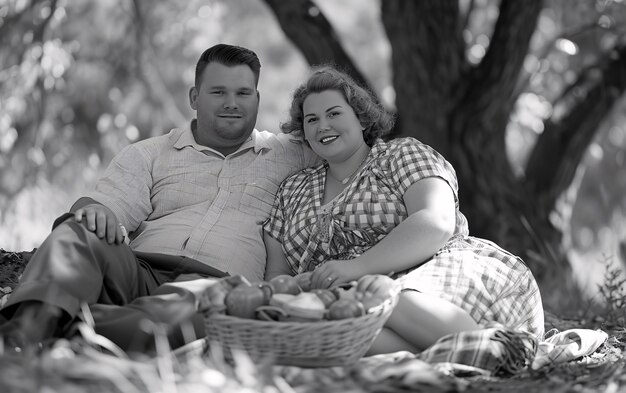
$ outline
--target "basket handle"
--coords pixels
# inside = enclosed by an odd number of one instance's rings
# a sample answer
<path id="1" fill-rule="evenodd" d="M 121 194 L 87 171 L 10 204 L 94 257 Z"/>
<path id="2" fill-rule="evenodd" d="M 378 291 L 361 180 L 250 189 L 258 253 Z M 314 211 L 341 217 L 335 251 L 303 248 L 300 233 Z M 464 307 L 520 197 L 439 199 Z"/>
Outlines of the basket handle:
<path id="1" fill-rule="evenodd" d="M 260 282 L 262 283 L 258 283 L 258 287 L 263 291 L 266 302 L 270 302 L 269 301 L 272 296 L 274 292 L 273 286 L 270 283 L 266 282 Z"/>
<path id="2" fill-rule="evenodd" d="M 328 289 L 332 289 L 337 288 L 346 290 L 351 289 L 351 288 L 356 286 L 357 282 L 355 281 L 349 281 L 351 282 L 346 282 L 335 285 L 334 285 Z"/>
<path id="3" fill-rule="evenodd" d="M 285 318 L 289 316 L 288 315 L 285 310 L 279 307 L 270 305 L 264 305 L 257 307 L 255 311 L 258 319 L 262 320 L 275 322 L 280 320 L 281 317 Z"/>

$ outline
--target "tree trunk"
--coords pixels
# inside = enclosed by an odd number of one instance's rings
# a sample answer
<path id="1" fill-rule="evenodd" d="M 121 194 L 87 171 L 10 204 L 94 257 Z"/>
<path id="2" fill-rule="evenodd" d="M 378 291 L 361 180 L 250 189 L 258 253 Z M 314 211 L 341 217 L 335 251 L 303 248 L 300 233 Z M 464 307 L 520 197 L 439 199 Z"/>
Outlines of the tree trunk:
<path id="1" fill-rule="evenodd" d="M 394 136 L 412 136 L 431 146 L 448 158 L 450 150 L 448 130 L 449 117 L 456 105 L 456 99 L 451 100 L 455 95 L 464 62 L 464 46 L 460 26 L 458 26 L 459 12 L 457 0 L 423 0 L 417 1 L 387 0 L 382 2 L 382 21 L 392 48 L 392 60 L 393 84 L 396 91 L 396 102 L 398 122 Z"/>
<path id="2" fill-rule="evenodd" d="M 459 180 L 461 209 L 467 215 L 472 235 L 492 240 L 509 250 L 526 258 L 539 277 L 552 267 L 562 268 L 561 262 L 544 263 L 549 260 L 564 261 L 559 252 L 560 236 L 544 216 L 536 215 L 519 182 L 515 177 L 505 152 L 505 128 L 517 97 L 516 88 L 525 56 L 542 4 L 541 0 L 524 2 L 505 0 L 501 2 L 500 13 L 488 50 L 478 66 L 472 67 L 465 60 L 461 21 L 457 0 L 408 2 L 399 0 L 382 2 L 382 17 L 393 51 L 392 58 L 398 110 L 401 121 L 398 134 L 404 136 L 413 136 L 431 145 L 449 159 L 456 169 Z M 546 239 L 550 239 L 551 246 L 545 246 Z"/>

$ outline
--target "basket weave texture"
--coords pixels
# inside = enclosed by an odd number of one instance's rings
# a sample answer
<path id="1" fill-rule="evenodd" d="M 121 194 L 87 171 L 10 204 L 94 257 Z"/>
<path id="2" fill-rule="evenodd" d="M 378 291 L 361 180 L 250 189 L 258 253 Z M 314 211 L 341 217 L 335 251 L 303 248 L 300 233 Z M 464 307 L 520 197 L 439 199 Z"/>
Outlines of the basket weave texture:
<path id="1" fill-rule="evenodd" d="M 205 327 L 208 339 L 221 345 L 227 358 L 232 357 L 231 350 L 243 350 L 255 361 L 271 358 L 275 364 L 305 367 L 321 367 L 346 366 L 354 363 L 364 356 L 390 315 L 397 302 L 398 295 L 395 294 L 363 316 L 338 320 L 327 320 L 312 322 L 280 322 L 256 320 L 234 317 L 219 313 L 204 313 Z"/>

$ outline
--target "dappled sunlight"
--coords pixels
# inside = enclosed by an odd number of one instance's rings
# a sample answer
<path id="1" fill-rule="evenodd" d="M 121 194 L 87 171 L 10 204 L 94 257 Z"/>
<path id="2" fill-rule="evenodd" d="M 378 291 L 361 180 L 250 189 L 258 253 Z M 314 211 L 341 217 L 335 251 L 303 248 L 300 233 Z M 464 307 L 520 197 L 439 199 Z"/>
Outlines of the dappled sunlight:
<path id="1" fill-rule="evenodd" d="M 40 185 L 24 189 L 9 202 L 0 200 L 3 205 L 9 207 L 6 211 L 0 211 L 0 248 L 7 250 L 23 250 L 28 251 L 38 247 L 50 232 L 54 220 L 69 209 L 72 204 L 84 190 L 78 186 L 74 189 L 64 188 L 42 181 Z M 83 186 L 87 186 L 83 182 L 79 182 Z"/>

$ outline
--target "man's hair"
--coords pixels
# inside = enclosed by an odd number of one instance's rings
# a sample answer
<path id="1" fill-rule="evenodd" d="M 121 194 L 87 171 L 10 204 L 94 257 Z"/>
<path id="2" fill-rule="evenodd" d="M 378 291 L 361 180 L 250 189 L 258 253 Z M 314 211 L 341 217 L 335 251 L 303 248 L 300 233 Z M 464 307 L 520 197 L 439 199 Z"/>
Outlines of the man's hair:
<path id="1" fill-rule="evenodd" d="M 364 129 L 363 133 L 365 142 L 370 146 L 374 145 L 375 140 L 389 133 L 393 127 L 395 119 L 378 101 L 371 91 L 361 86 L 351 77 L 346 73 L 341 71 L 334 65 L 324 65 L 314 68 L 308 79 L 295 90 L 289 111 L 290 119 L 285 123 L 281 124 L 281 130 L 285 133 L 292 133 L 303 137 L 304 124 L 303 103 L 310 94 L 331 90 L 338 91 L 352 108 Z"/>
<path id="2" fill-rule="evenodd" d="M 208 64 L 215 62 L 228 66 L 247 65 L 252 71 L 255 77 L 255 85 L 258 85 L 261 65 L 258 57 L 255 52 L 249 49 L 238 46 L 223 44 L 217 44 L 205 50 L 200 57 L 197 63 L 195 73 L 195 80 L 194 82 L 196 87 L 200 86 L 203 73 Z"/>

